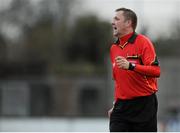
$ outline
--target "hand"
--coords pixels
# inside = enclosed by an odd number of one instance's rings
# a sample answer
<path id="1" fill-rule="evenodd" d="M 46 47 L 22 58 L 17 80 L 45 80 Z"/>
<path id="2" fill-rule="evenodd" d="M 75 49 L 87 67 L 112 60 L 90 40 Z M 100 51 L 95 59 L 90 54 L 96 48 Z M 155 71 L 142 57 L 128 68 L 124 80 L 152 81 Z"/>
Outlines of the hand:
<path id="1" fill-rule="evenodd" d="M 127 69 L 125 70 L 129 69 L 129 63 L 126 58 L 125 58 L 121 56 L 117 56 L 115 59 L 116 65 L 119 67 L 117 68 L 123 69 Z"/>
<path id="2" fill-rule="evenodd" d="M 108 112 L 108 116 L 110 119 L 111 113 L 112 115 L 113 108 L 111 108 Z"/>

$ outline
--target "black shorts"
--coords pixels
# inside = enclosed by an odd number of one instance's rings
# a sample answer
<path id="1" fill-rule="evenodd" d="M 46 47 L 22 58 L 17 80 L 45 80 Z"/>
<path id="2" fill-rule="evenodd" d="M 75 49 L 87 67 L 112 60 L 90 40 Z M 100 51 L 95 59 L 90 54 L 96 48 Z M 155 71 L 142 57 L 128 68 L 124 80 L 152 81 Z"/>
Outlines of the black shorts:
<path id="1" fill-rule="evenodd" d="M 149 96 L 140 97 L 130 100 L 117 100 L 117 101 L 114 106 L 114 108 L 110 117 L 110 132 L 134 132 L 157 132 L 157 112 L 158 104 L 156 94 L 153 94 Z"/>

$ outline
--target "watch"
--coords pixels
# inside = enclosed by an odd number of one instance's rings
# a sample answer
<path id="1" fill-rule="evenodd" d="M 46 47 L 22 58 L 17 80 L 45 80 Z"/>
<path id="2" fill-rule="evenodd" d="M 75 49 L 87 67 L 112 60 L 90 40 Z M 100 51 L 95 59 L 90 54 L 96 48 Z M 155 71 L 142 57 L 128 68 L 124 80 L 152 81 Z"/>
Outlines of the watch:
<path id="1" fill-rule="evenodd" d="M 129 63 L 129 67 L 128 70 L 134 70 L 134 69 L 136 65 L 135 63 Z"/>

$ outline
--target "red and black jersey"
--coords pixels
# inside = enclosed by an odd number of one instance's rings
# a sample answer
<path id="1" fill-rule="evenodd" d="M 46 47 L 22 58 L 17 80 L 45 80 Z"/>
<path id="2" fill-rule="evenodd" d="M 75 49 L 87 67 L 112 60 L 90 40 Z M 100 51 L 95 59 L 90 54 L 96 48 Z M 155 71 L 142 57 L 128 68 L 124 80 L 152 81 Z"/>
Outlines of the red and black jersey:
<path id="1" fill-rule="evenodd" d="M 152 42 L 145 36 L 141 34 L 133 33 L 131 33 L 119 39 L 114 43 L 112 45 L 110 50 L 110 54 L 112 65 L 113 73 L 113 77 L 115 81 L 115 100 L 120 99 L 132 99 L 136 97 L 150 95 L 154 93 L 158 90 L 157 87 L 157 79 L 160 75 L 160 68 Z M 126 58 L 129 62 L 136 64 L 136 66 L 134 70 L 126 70 L 118 68 L 116 64 L 115 63 L 115 58 L 118 56 L 122 56 Z"/>

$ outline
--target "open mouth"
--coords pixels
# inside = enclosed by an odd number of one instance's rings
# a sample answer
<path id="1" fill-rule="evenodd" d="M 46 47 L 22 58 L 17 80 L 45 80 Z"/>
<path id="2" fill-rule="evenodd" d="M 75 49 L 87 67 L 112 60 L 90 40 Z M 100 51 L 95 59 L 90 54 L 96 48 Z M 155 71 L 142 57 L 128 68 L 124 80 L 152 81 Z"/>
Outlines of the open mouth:
<path id="1" fill-rule="evenodd" d="M 112 29 L 117 30 L 117 27 L 115 26 L 112 27 L 114 28 Z"/>
<path id="2" fill-rule="evenodd" d="M 113 34 L 116 36 L 118 34 L 118 30 L 116 26 L 113 26 Z"/>
<path id="3" fill-rule="evenodd" d="M 115 24 L 113 22 L 112 25 L 113 30 L 117 30 L 117 28 Z"/>

